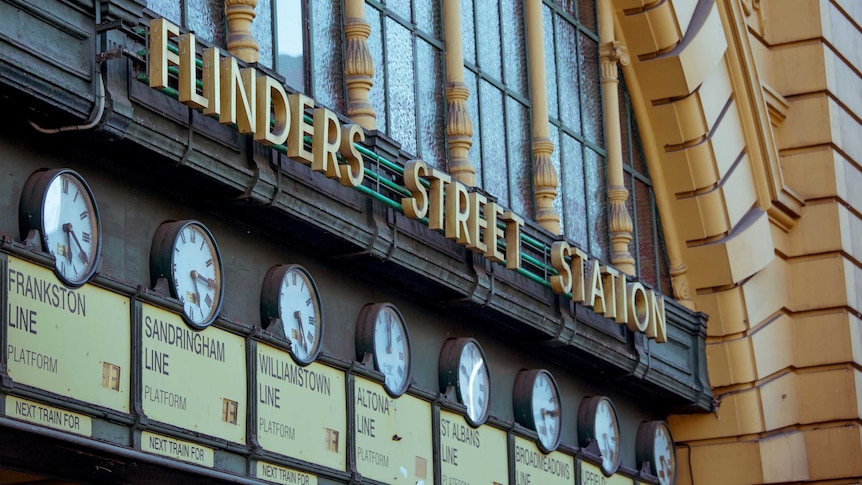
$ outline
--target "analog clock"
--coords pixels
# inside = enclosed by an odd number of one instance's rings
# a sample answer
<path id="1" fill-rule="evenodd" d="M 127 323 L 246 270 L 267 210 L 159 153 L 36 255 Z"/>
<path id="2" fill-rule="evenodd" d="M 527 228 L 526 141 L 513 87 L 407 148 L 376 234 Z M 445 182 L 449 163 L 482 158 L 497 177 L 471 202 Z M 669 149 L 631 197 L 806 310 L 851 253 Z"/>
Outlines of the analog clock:
<path id="1" fill-rule="evenodd" d="M 559 389 L 553 377 L 547 370 L 540 369 L 536 370 L 522 370 L 515 377 L 513 405 L 516 421 L 520 424 L 535 431 L 538 436 L 538 446 L 545 453 L 549 453 L 555 450 L 559 445 L 561 436 L 561 403 Z"/>
<path id="2" fill-rule="evenodd" d="M 636 458 L 639 466 L 645 461 L 649 462 L 650 472 L 657 477 L 660 485 L 672 485 L 676 483 L 676 476 L 677 472 L 675 446 L 674 442 L 667 424 L 663 421 L 652 421 L 642 423 L 638 429 L 636 441 Z"/>
<path id="3" fill-rule="evenodd" d="M 88 281 L 96 271 L 100 259 L 101 239 L 101 224 L 96 202 L 90 188 L 80 175 L 68 168 L 38 171 L 31 175 L 25 183 L 21 198 L 19 212 L 19 225 L 23 238 L 38 245 L 55 258 L 55 273 L 63 283 L 71 287 L 79 287 Z M 33 241 L 38 236 L 41 242 Z"/>
<path id="4" fill-rule="evenodd" d="M 222 304 L 223 294 L 223 271 L 221 257 L 215 241 L 209 230 L 201 222 L 190 220 L 162 223 L 156 231 L 151 249 L 150 261 L 151 275 L 154 287 L 158 287 L 160 278 L 167 280 L 170 296 L 179 300 L 183 307 L 183 318 L 192 326 L 198 329 L 203 329 L 209 325 L 217 318 Z"/>
<path id="5" fill-rule="evenodd" d="M 320 297 L 315 283 L 308 271 L 299 264 L 272 266 L 265 276 L 261 295 L 261 312 L 262 326 L 276 333 L 283 332 L 283 336 L 291 343 L 290 352 L 296 362 L 305 365 L 315 360 L 321 349 L 323 333 L 323 321 Z"/>
<path id="6" fill-rule="evenodd" d="M 471 338 L 448 339 L 442 346 L 439 363 L 439 376 L 441 392 L 446 392 L 449 387 L 454 387 L 458 401 L 466 406 L 466 419 L 473 426 L 479 426 L 486 420 L 490 406 L 490 373 L 484 353 L 476 340 Z"/>
<path id="7" fill-rule="evenodd" d="M 356 339 L 357 358 L 361 361 L 368 363 L 369 356 L 373 363 L 373 367 L 384 375 L 384 387 L 391 396 L 397 397 L 403 394 L 409 386 L 412 373 L 412 350 L 409 335 L 403 317 L 396 307 L 390 303 L 367 304 L 361 311 L 357 322 Z"/>
<path id="8" fill-rule="evenodd" d="M 616 472 L 619 467 L 621 459 L 619 422 L 615 408 L 610 399 L 604 396 L 597 396 L 584 399 L 581 403 L 578 413 L 578 432 L 581 447 L 587 447 L 591 441 L 595 441 L 601 454 L 601 467 L 603 472 L 609 476 Z"/>

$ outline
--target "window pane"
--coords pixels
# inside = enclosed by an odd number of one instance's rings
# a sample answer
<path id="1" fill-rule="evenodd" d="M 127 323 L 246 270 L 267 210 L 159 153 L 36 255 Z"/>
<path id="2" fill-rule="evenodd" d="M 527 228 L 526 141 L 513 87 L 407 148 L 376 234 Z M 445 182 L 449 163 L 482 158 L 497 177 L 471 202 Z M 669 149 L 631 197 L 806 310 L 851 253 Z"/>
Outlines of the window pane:
<path id="1" fill-rule="evenodd" d="M 437 0 L 414 0 L 415 18 L 415 23 L 420 30 L 431 35 L 436 38 L 440 38 L 442 25 L 440 15 L 440 5 Z"/>
<path id="2" fill-rule="evenodd" d="M 284 76 L 288 85 L 302 92 L 306 92 L 305 81 L 304 47 L 302 13 L 300 0 L 276 0 L 276 7 L 277 67 L 277 72 Z"/>
<path id="3" fill-rule="evenodd" d="M 577 30 L 575 26 L 559 17 L 558 16 L 557 31 L 558 54 L 556 60 L 556 64 L 559 71 L 559 116 L 562 124 L 580 134 L 580 101 L 578 76 L 577 39 Z"/>
<path id="4" fill-rule="evenodd" d="M 557 149 L 561 152 L 563 163 L 560 186 L 564 197 L 563 212 L 565 224 L 564 231 L 565 235 L 583 249 L 589 248 L 587 225 L 586 198 L 585 192 L 583 164 L 582 144 L 574 138 L 564 134 L 562 146 Z"/>
<path id="5" fill-rule="evenodd" d="M 600 146 L 604 146 L 602 119 L 602 109 L 599 70 L 598 43 L 581 33 L 580 37 L 582 86 L 583 94 L 583 117 L 584 127 L 583 132 L 586 139 L 594 142 Z"/>
<path id="6" fill-rule="evenodd" d="M 609 246 L 608 217 L 607 184 L 606 166 L 604 158 L 592 150 L 586 149 L 585 157 L 586 186 L 588 190 L 587 208 L 590 231 L 590 254 L 607 261 L 610 255 Z"/>
<path id="7" fill-rule="evenodd" d="M 342 38 L 343 26 L 341 8 L 342 2 L 334 2 L 312 1 L 309 5 L 313 7 L 311 29 L 313 52 L 313 58 L 311 63 L 313 75 L 313 90 L 312 95 L 318 103 L 342 113 L 346 111 L 344 100 L 343 46 Z"/>
<path id="8" fill-rule="evenodd" d="M 176 25 L 182 25 L 181 3 L 175 0 L 147 0 L 147 7 L 154 12 L 160 17 L 162 17 L 170 21 Z"/>
<path id="9" fill-rule="evenodd" d="M 464 61 L 476 65 L 475 29 L 474 12 L 474 5 L 473 0 L 461 0 L 461 11 L 463 35 L 463 39 Z"/>
<path id="10" fill-rule="evenodd" d="M 578 4 L 579 21 L 581 24 L 592 32 L 597 34 L 596 0 L 580 0 Z"/>
<path id="11" fill-rule="evenodd" d="M 376 112 L 378 129 L 384 133 L 388 133 L 388 119 L 386 107 L 385 69 L 381 66 L 384 66 L 382 35 L 382 22 L 380 12 L 374 8 L 365 8 L 366 20 L 370 23 L 371 31 L 367 43 L 375 69 L 373 79 L 373 85 L 370 91 L 370 100 L 372 105 Z"/>
<path id="12" fill-rule="evenodd" d="M 534 218 L 533 203 L 533 186 L 531 165 L 532 165 L 530 137 L 529 110 L 525 106 L 511 97 L 507 97 L 507 125 L 510 193 L 512 194 L 511 209 L 525 218 Z"/>
<path id="13" fill-rule="evenodd" d="M 417 77 L 417 87 L 420 137 L 420 149 L 418 154 L 430 165 L 445 170 L 445 154 L 444 131 L 445 126 L 444 113 L 444 92 L 440 87 L 445 85 L 443 78 L 443 66 L 442 52 L 425 41 L 420 39 L 417 46 L 417 64 L 418 72 L 422 74 Z"/>
<path id="14" fill-rule="evenodd" d="M 412 36 L 411 32 L 394 20 L 386 18 L 386 34 L 385 45 L 387 58 L 386 63 L 388 87 L 388 96 L 390 120 L 390 136 L 401 143 L 402 148 L 406 151 L 415 154 L 417 150 L 416 133 L 416 113 L 414 83 L 414 70 Z"/>
<path id="15" fill-rule="evenodd" d="M 476 19 L 477 37 L 482 40 L 478 43 L 479 67 L 485 73 L 498 80 L 502 80 L 502 70 L 499 7 L 498 0 L 475 0 L 479 14 Z"/>
<path id="16" fill-rule="evenodd" d="M 481 127 L 479 113 L 479 93 L 475 74 L 469 70 L 465 70 L 465 83 L 470 92 L 470 95 L 467 100 L 467 105 L 473 125 L 474 136 L 472 138 L 473 143 L 468 153 L 468 157 L 475 170 L 476 181 L 477 187 L 484 187 L 483 170 L 483 159 L 481 151 L 482 139 L 479 135 L 481 132 Z"/>
<path id="17" fill-rule="evenodd" d="M 226 46 L 226 21 L 224 9 L 224 0 L 187 0 L 188 17 L 186 26 L 195 33 L 197 37 L 222 47 Z"/>
<path id="18" fill-rule="evenodd" d="M 401 17 L 408 22 L 412 22 L 411 9 L 411 0 L 387 0 L 385 5 L 397 15 Z"/>
<path id="19" fill-rule="evenodd" d="M 506 144 L 505 133 L 501 128 L 505 126 L 503 110 L 503 95 L 496 87 L 485 81 L 480 81 L 481 111 L 482 124 L 480 133 L 483 141 L 484 175 L 484 189 L 489 193 L 495 195 L 502 204 L 510 206 L 508 189 Z"/>
<path id="20" fill-rule="evenodd" d="M 548 6 L 543 4 L 543 23 L 544 43 L 547 93 L 549 116 L 553 118 L 559 118 L 557 99 L 558 99 L 556 62 L 557 54 L 554 41 L 553 14 Z"/>
<path id="21" fill-rule="evenodd" d="M 273 36 L 272 7 L 271 0 L 259 0 L 255 9 L 257 15 L 252 23 L 252 33 L 258 44 L 259 48 L 259 63 L 264 66 L 271 68 L 273 67 Z"/>
<path id="22" fill-rule="evenodd" d="M 524 97 L 528 97 L 528 91 L 526 57 L 526 38 L 524 28 L 523 0 L 503 0 L 503 34 L 505 54 L 505 80 L 507 87 Z"/>

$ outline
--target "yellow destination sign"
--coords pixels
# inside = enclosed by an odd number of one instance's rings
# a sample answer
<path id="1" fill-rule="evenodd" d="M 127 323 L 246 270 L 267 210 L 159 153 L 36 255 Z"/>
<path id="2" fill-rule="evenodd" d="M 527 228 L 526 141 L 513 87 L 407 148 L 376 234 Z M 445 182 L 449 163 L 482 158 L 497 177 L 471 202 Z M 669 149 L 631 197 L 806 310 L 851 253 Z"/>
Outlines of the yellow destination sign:
<path id="1" fill-rule="evenodd" d="M 615 474 L 610 477 L 605 476 L 600 467 L 579 459 L 580 471 L 580 478 L 579 485 L 633 485 L 633 479 L 619 474 Z"/>
<path id="2" fill-rule="evenodd" d="M 129 412 L 130 390 L 130 322 L 129 299 L 91 285 L 70 289 L 63 285 L 50 270 L 10 256 L 8 262 L 7 282 L 8 286 L 8 338 L 7 351 L 8 373 L 15 382 L 28 385 L 97 405 L 124 412 Z"/>
<path id="3" fill-rule="evenodd" d="M 471 428 L 463 416 L 446 411 L 441 411 L 439 434 L 441 465 L 441 485 L 506 485 L 508 481 L 507 437 L 505 431 L 486 425 L 475 428 Z M 475 466 L 479 464 L 490 464 L 494 466 Z"/>
<path id="4" fill-rule="evenodd" d="M 286 485 L 317 485 L 318 481 L 316 476 L 303 472 L 276 465 L 258 461 L 256 468 L 256 477 L 271 482 Z"/>
<path id="5" fill-rule="evenodd" d="M 515 437 L 515 467 L 516 485 L 571 485 L 575 474 L 575 467 L 574 458 L 561 452 L 553 452 L 549 454 L 543 454 L 534 442 L 520 437 Z"/>
<path id="6" fill-rule="evenodd" d="M 433 481 L 431 422 L 431 404 L 406 394 L 396 399 L 391 398 L 379 384 L 356 376 L 354 392 L 356 426 L 354 435 L 357 471 L 365 477 L 391 484 L 430 485 Z"/>
<path id="7" fill-rule="evenodd" d="M 144 303 L 142 314 L 142 399 L 144 412 L 151 419 L 239 443 L 246 442 L 246 374 L 245 343 L 244 338 L 212 326 L 200 331 L 190 329 L 178 315 Z"/>
<path id="8" fill-rule="evenodd" d="M 144 431 L 141 435 L 141 450 L 147 452 L 195 464 L 212 468 L 214 465 L 214 453 L 213 449 L 194 443 Z"/>
<path id="9" fill-rule="evenodd" d="M 5 412 L 7 416 L 35 424 L 89 437 L 92 437 L 92 419 L 87 416 L 12 396 L 7 396 Z"/>
<path id="10" fill-rule="evenodd" d="M 297 365 L 287 352 L 258 342 L 256 359 L 257 373 L 257 423 L 258 441 L 264 449 L 332 468 L 346 470 L 346 426 L 347 416 L 345 382 L 344 373 L 318 363 L 312 363 L 304 367 Z M 306 483 L 302 482 L 278 482 L 283 483 Z"/>

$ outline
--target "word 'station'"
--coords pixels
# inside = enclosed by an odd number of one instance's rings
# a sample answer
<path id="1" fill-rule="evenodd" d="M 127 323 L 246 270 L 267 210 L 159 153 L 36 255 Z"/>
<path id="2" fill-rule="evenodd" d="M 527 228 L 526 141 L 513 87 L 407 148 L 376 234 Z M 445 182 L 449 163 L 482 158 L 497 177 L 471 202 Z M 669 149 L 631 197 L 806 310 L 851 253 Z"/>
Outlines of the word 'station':
<path id="1" fill-rule="evenodd" d="M 515 437 L 515 485 L 556 485 L 571 484 L 574 473 L 574 457 L 558 452 L 553 452 L 548 454 L 542 453 L 534 443 L 523 438 Z"/>
<path id="2" fill-rule="evenodd" d="M 128 298 L 91 285 L 70 289 L 61 284 L 52 271 L 10 256 L 5 278 L 8 298 L 6 355 L 9 374 L 15 382 L 32 386 L 83 401 L 124 412 L 129 411 L 130 341 L 131 336 Z M 110 368 L 110 379 L 103 379 L 106 368 Z"/>
<path id="3" fill-rule="evenodd" d="M 362 475 L 382 482 L 415 483 L 428 481 L 432 471 L 428 465 L 432 460 L 431 419 L 431 403 L 405 394 L 396 399 L 391 398 L 379 384 L 356 376 L 354 388 L 355 418 L 355 430 L 354 434 L 357 469 Z"/>
<path id="4" fill-rule="evenodd" d="M 183 428 L 240 443 L 245 443 L 246 378 L 245 343 L 243 338 L 215 327 L 199 331 L 190 330 L 178 315 L 144 303 L 142 311 L 141 359 L 142 363 L 142 398 L 144 410 L 149 418 Z"/>
<path id="5" fill-rule="evenodd" d="M 446 485 L 481 485 L 495 483 L 506 483 L 508 476 L 508 463 L 500 458 L 506 456 L 507 438 L 505 431 L 486 425 L 474 428 L 469 425 L 464 417 L 441 409 L 440 416 L 439 438 L 441 463 L 441 484 Z M 475 466 L 476 463 L 496 463 L 493 467 Z"/>
<path id="6" fill-rule="evenodd" d="M 262 343 L 257 343 L 256 367 L 257 387 L 256 405 L 258 441 L 264 449 L 324 466 L 342 470 L 346 468 L 346 446 L 345 441 L 347 409 L 344 373 L 316 362 L 303 367 L 296 364 L 287 352 Z"/>

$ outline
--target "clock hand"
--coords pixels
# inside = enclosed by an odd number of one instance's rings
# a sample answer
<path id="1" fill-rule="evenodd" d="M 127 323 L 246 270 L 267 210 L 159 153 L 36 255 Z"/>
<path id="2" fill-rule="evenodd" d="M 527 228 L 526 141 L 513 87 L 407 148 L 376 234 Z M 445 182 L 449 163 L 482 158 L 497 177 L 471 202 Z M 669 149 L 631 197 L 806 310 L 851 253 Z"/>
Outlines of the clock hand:
<path id="1" fill-rule="evenodd" d="M 198 273 L 194 270 L 192 270 L 190 274 L 193 284 L 195 291 L 195 299 L 194 303 L 200 306 L 200 297 L 199 290 L 197 285 L 197 281 Z"/>
<path id="2" fill-rule="evenodd" d="M 393 324 L 390 320 L 387 325 L 387 342 L 386 353 L 392 353 L 392 328 Z"/>
<path id="3" fill-rule="evenodd" d="M 83 263 L 86 264 L 88 263 L 88 257 L 86 253 L 82 247 L 70 223 L 63 224 L 63 230 L 67 232 L 67 237 L 70 235 L 79 249 L 79 256 Z M 69 259 L 71 259 L 71 255 L 69 255 Z"/>
<path id="4" fill-rule="evenodd" d="M 295 319 L 296 319 L 299 331 L 299 335 L 302 346 L 304 350 L 307 350 L 307 345 L 305 339 L 303 328 L 301 315 L 300 311 L 295 311 L 294 314 Z"/>
<path id="5" fill-rule="evenodd" d="M 216 281 L 212 279 L 202 275 L 196 271 L 192 271 L 193 277 L 193 278 L 197 278 L 202 280 L 211 288 L 216 288 Z"/>
<path id="6" fill-rule="evenodd" d="M 67 223 L 63 224 L 62 228 L 66 235 L 67 243 L 65 253 L 67 259 L 70 263 L 72 262 L 71 249 L 71 238 L 70 234 L 71 230 L 71 224 Z"/>

